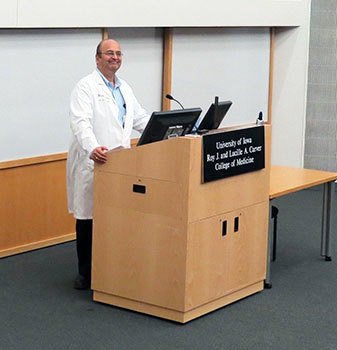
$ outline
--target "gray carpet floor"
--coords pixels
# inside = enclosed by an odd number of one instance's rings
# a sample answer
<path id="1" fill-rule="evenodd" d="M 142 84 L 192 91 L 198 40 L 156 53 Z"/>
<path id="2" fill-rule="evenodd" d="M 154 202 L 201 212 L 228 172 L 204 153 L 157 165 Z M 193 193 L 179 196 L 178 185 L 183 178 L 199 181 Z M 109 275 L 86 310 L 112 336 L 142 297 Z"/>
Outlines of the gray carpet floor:
<path id="1" fill-rule="evenodd" d="M 333 235 L 332 262 L 327 262 L 320 257 L 321 201 L 322 197 L 321 186 L 314 190 L 298 192 L 278 199 L 273 202 L 279 208 L 277 258 L 272 264 L 271 274 L 273 287 L 234 303 L 183 325 L 150 316 L 94 302 L 91 291 L 73 290 L 73 280 L 76 274 L 75 242 L 71 242 L 6 258 L 0 259 L 0 349 L 10 350 L 41 349 L 115 349 L 120 350 L 145 349 L 229 349 L 315 349 L 337 350 L 337 259 L 335 229 Z"/>

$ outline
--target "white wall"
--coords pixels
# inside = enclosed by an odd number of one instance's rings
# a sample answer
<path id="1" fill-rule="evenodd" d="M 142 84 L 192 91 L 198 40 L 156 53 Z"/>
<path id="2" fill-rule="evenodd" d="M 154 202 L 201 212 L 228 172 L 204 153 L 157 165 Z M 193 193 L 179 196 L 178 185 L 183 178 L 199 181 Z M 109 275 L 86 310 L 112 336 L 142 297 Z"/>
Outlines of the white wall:
<path id="1" fill-rule="evenodd" d="M 305 122 L 307 90 L 309 39 L 310 5 L 310 1 L 307 1 L 307 6 L 306 10 L 302 15 L 302 24 L 299 28 L 277 29 L 276 34 L 274 67 L 273 92 L 272 135 L 272 164 L 298 167 L 302 167 L 304 162 L 304 148 Z"/>
<path id="2" fill-rule="evenodd" d="M 268 28 L 181 28 L 173 30 L 172 95 L 186 107 L 201 107 L 204 115 L 216 96 L 219 96 L 219 101 L 231 100 L 233 104 L 221 126 L 250 123 L 255 121 L 261 110 L 267 119 L 268 103 L 269 62 L 270 54 L 270 36 Z M 171 109 L 178 109 L 178 105 L 172 102 Z"/>
<path id="3" fill-rule="evenodd" d="M 71 91 L 78 80 L 95 69 L 95 48 L 101 37 L 100 30 L 59 30 L 0 30 L 0 37 L 1 54 L 0 59 L 0 94 L 1 98 L 0 111 L 1 124 L 0 133 L 1 146 L 0 151 L 0 161 L 57 153 L 67 151 L 70 135 L 68 111 L 69 107 L 69 98 Z"/>
<path id="4" fill-rule="evenodd" d="M 17 0 L 16 1 L 6 0 L 1 0 L 0 3 L 0 28 L 3 27 L 10 27 L 15 28 L 17 25 L 18 16 L 17 15 Z"/>
<path id="5" fill-rule="evenodd" d="M 60 0 L 56 1 L 34 0 L 16 0 L 18 4 L 17 26 L 22 27 L 135 27 L 212 26 L 287 26 L 296 25 L 302 9 L 303 1 L 283 0 L 210 0 L 206 1 L 200 0 L 189 1 L 185 0 L 173 0 L 169 1 L 147 0 L 143 1 L 125 0 L 121 1 L 115 0 Z M 1 0 L 9 3 L 14 0 Z"/>

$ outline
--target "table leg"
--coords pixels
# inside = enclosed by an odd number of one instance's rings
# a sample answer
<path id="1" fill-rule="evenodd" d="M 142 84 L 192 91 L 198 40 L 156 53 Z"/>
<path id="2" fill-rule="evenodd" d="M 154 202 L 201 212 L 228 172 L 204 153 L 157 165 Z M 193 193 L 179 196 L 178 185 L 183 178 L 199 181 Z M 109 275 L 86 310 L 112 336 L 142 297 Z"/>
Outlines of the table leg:
<path id="1" fill-rule="evenodd" d="M 270 199 L 269 204 L 269 213 L 268 232 L 268 242 L 267 253 L 266 272 L 266 278 L 264 282 L 264 287 L 267 289 L 273 288 L 272 287 L 270 275 L 270 272 L 271 258 L 273 246 L 273 236 L 272 217 L 272 202 Z"/>
<path id="2" fill-rule="evenodd" d="M 332 197 L 334 192 L 334 182 L 329 182 L 324 184 L 323 193 L 323 204 L 322 221 L 321 244 L 321 256 L 325 257 L 325 261 L 331 261 L 331 234 L 333 206 L 333 201 Z"/>

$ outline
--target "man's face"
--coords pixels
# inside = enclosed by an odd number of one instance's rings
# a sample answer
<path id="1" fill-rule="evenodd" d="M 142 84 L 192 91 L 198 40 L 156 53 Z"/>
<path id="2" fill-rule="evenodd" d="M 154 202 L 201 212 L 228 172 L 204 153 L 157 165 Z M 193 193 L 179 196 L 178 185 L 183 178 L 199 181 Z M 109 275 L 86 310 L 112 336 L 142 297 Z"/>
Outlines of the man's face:
<path id="1" fill-rule="evenodd" d="M 112 40 L 107 40 L 102 43 L 100 49 L 101 54 L 96 56 L 96 60 L 97 68 L 104 74 L 113 74 L 120 68 L 122 61 L 121 51 L 119 45 L 116 41 Z"/>

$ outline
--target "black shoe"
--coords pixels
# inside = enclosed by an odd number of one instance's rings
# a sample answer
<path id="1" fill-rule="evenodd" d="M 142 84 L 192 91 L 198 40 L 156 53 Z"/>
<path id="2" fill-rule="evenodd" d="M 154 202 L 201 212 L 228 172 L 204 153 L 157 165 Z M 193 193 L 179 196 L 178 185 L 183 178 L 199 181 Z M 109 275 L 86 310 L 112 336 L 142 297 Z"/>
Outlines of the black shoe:
<path id="1" fill-rule="evenodd" d="M 76 289 L 84 290 L 90 288 L 90 279 L 88 279 L 83 276 L 79 274 L 79 276 L 78 274 L 75 280 L 74 287 Z"/>

